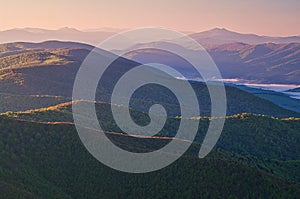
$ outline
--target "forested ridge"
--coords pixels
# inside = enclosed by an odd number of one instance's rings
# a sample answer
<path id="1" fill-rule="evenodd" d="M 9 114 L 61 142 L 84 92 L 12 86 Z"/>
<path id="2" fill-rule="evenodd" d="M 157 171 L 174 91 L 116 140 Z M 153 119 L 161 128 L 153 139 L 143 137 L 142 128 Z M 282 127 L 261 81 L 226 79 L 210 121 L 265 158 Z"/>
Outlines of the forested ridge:
<path id="1" fill-rule="evenodd" d="M 1 172 L 2 186 L 8 196 L 18 193 L 32 196 L 48 198 L 62 197 L 79 198 L 134 198 L 138 196 L 144 198 L 244 198 L 297 198 L 300 188 L 300 156 L 299 151 L 300 133 L 300 120 L 296 118 L 286 118 L 282 119 L 268 116 L 250 114 L 246 113 L 227 117 L 223 132 L 213 152 L 203 159 L 197 157 L 199 149 L 209 121 L 207 117 L 198 118 L 200 128 L 194 143 L 186 154 L 172 165 L 159 171 L 146 174 L 128 174 L 112 170 L 96 160 L 89 154 L 83 146 L 72 123 L 71 103 L 65 103 L 60 105 L 32 111 L 2 114 L 0 119 L 1 139 L 0 145 L 2 149 L 1 158 Z M 106 134 L 114 143 L 123 149 L 143 152 L 156 149 L 168 143 L 168 140 L 152 139 L 142 139 L 124 136 L 109 116 L 110 105 L 105 103 L 97 103 L 96 108 L 100 123 L 107 131 L 118 132 L 113 134 Z M 180 118 L 169 118 L 160 135 L 173 137 Z M 137 118 L 137 123 L 147 122 L 147 114 L 133 110 L 132 115 Z"/>
<path id="2" fill-rule="evenodd" d="M 132 198 L 140 197 L 145 198 L 245 198 L 298 198 L 300 186 L 284 178 L 261 169 L 256 165 L 246 164 L 243 158 L 249 161 L 250 157 L 240 157 L 233 153 L 217 149 L 212 152 L 210 156 L 204 159 L 198 159 L 195 155 L 200 145 L 194 144 L 182 158 L 170 166 L 159 171 L 145 174 L 127 174 L 113 170 L 101 164 L 88 153 L 81 143 L 73 125 L 63 124 L 40 124 L 33 122 L 16 121 L 3 116 L 0 120 L 1 134 L 0 146 L 1 150 L 1 182 L 2 192 L 9 198 L 18 195 L 27 196 L 31 198 Z M 118 136 L 114 140 L 124 145 L 123 137 Z M 129 145 L 135 145 L 134 140 L 128 139 L 125 143 Z M 155 140 L 154 145 L 160 140 Z"/>

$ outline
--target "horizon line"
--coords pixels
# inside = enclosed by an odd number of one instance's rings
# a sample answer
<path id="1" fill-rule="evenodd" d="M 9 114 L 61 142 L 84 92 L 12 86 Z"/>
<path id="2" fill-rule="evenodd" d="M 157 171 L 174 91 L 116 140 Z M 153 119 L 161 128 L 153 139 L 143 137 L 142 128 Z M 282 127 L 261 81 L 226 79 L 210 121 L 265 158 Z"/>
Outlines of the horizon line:
<path id="1" fill-rule="evenodd" d="M 100 31 L 107 32 L 118 33 L 123 31 L 130 30 L 138 28 L 142 28 L 143 27 L 125 28 L 108 27 L 90 28 L 85 28 L 83 29 L 74 27 L 64 26 L 65 27 L 55 28 L 35 27 L 19 27 L 4 29 L 0 29 L 0 32 L 2 32 L 14 30 L 36 29 L 52 31 L 54 31 L 66 29 L 71 29 L 76 30 L 82 32 L 102 32 Z M 162 28 L 171 29 L 180 32 L 188 34 L 191 34 L 205 32 L 215 30 L 223 30 L 236 33 L 249 35 L 253 35 L 269 37 L 291 37 L 300 36 L 300 34 L 296 35 L 286 35 L 282 36 L 259 34 L 252 32 L 242 32 L 234 30 L 229 29 L 224 27 L 216 27 L 208 29 L 202 30 L 178 30 L 170 28 L 162 27 L 157 26 L 159 27 L 157 28 Z M 114 30 L 116 31 L 108 31 L 109 29 Z"/>

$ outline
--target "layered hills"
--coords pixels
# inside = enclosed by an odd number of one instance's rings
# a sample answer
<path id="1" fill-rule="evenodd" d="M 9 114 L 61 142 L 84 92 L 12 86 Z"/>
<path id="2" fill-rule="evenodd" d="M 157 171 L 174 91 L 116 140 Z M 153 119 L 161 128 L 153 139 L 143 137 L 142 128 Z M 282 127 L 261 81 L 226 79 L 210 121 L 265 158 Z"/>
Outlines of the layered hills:
<path id="1" fill-rule="evenodd" d="M 239 43 L 234 43 L 218 45 L 212 45 L 205 48 L 216 64 L 224 79 L 229 79 L 241 82 L 269 83 L 278 84 L 300 84 L 299 78 L 300 74 L 299 68 L 300 60 L 300 43 L 277 44 L 273 43 L 255 44 L 249 44 L 238 42 Z M 188 63 L 178 56 L 156 49 L 157 48 L 162 45 L 166 45 L 172 48 L 182 48 L 174 44 L 166 42 L 153 42 L 155 43 L 141 44 L 136 44 L 143 49 L 128 53 L 126 57 L 141 63 L 148 63 L 153 60 L 157 60 L 158 63 L 162 63 L 176 67 L 176 69 L 182 72 L 192 79 L 197 77 L 194 71 Z M 189 49 L 189 54 L 196 57 L 199 50 Z"/>
<path id="2" fill-rule="evenodd" d="M 299 191 L 299 135 L 298 131 L 300 120 L 294 119 L 279 119 L 258 115 L 247 114 L 235 115 L 227 118 L 224 130 L 213 152 L 206 159 L 198 159 L 197 154 L 209 121 L 208 118 L 199 118 L 200 128 L 194 143 L 186 154 L 169 167 L 156 172 L 139 175 L 122 173 L 111 169 L 103 165 L 92 157 L 82 145 L 72 122 L 71 109 L 71 103 L 65 103 L 58 106 L 12 114 L 4 114 L 0 115 L 1 139 L 0 143 L 1 157 L 1 189 L 7 197 L 14 197 L 21 195 L 36 198 L 50 198 L 54 197 L 65 198 L 118 198 L 122 197 L 133 198 L 137 196 L 145 198 L 154 198 L 162 195 L 166 198 L 198 197 L 202 198 L 219 197 L 228 197 L 237 198 L 244 197 L 283 198 L 297 198 Z M 137 152 L 145 152 L 167 144 L 168 140 L 157 137 L 144 139 L 127 136 L 116 129 L 108 113 L 110 105 L 105 103 L 95 104 L 100 118 L 100 122 L 106 129 L 106 135 L 119 147 Z M 164 129 L 164 136 L 172 136 L 175 132 L 174 128 L 180 119 L 170 118 Z M 146 115 L 141 112 L 134 112 L 135 117 L 139 118 L 139 122 L 146 119 Z"/>
<path id="3" fill-rule="evenodd" d="M 61 96 L 67 99 L 71 99 L 74 80 L 81 63 L 91 49 L 89 45 L 66 42 L 60 42 L 52 41 L 39 44 L 23 43 L 6 44 L 2 46 L 2 54 L 10 52 L 10 55 L 6 55 L 1 58 L 3 67 L 0 71 L 0 91 L 3 93 L 9 93 L 15 95 L 42 95 Z M 228 102 L 228 110 L 227 114 L 230 115 L 246 112 L 270 115 L 282 117 L 297 116 L 297 113 L 292 112 L 279 107 L 274 104 L 236 88 L 226 87 Z M 172 116 L 178 115 L 178 103 L 171 94 L 164 89 L 153 85 L 155 86 L 145 87 L 138 92 L 133 96 L 132 103 L 135 109 L 146 111 L 149 106 L 155 102 L 165 104 L 169 109 Z M 103 80 L 103 85 L 99 85 L 95 100 L 109 102 L 109 94 L 113 88 L 112 86 L 123 73 L 139 64 L 123 58 L 118 58 L 108 73 L 107 78 Z M 191 83 L 199 97 L 200 109 L 203 115 L 210 115 L 210 103 L 209 94 L 205 84 L 196 81 Z M 110 53 L 103 51 L 103 55 L 98 55 L 103 57 L 111 55 Z M 149 104 L 143 99 L 152 99 L 154 101 Z M 152 89 L 156 89 L 154 93 Z"/>
<path id="4" fill-rule="evenodd" d="M 33 42 L 41 42 L 47 40 L 51 40 L 72 41 L 86 43 L 93 45 L 98 45 L 102 41 L 107 38 L 121 31 L 120 29 L 107 29 L 89 30 L 83 31 L 68 27 L 64 27 L 56 30 L 51 30 L 36 28 L 19 28 L 1 31 L 0 32 L 0 43 L 16 42 L 20 41 Z M 241 42 L 249 44 L 274 43 L 300 43 L 300 36 L 276 37 L 264 36 L 253 34 L 244 34 L 236 32 L 223 28 L 215 28 L 207 31 L 188 33 L 190 36 L 202 45 L 215 45 L 226 44 L 230 43 Z"/>
<path id="5" fill-rule="evenodd" d="M 159 103 L 165 107 L 169 116 L 162 130 L 154 136 L 139 138 L 131 136 L 119 128 L 113 117 L 109 98 L 115 82 L 123 74 L 140 63 L 119 57 L 107 72 L 96 93 L 97 102 L 85 101 L 71 101 L 74 79 L 82 62 L 93 46 L 78 43 L 52 41 L 42 43 L 15 43 L 0 45 L 0 102 L 1 106 L 0 123 L 0 191 L 3 198 L 170 198 L 297 198 L 300 193 L 300 159 L 299 148 L 300 136 L 299 132 L 300 126 L 299 113 L 280 107 L 266 98 L 262 98 L 252 92 L 229 86 L 225 86 L 227 97 L 227 115 L 224 129 L 213 151 L 204 159 L 198 159 L 198 153 L 210 121 L 214 119 L 210 117 L 211 104 L 207 87 L 203 82 L 189 81 L 197 94 L 201 116 L 192 118 L 180 118 L 179 103 L 170 91 L 156 85 L 145 86 L 133 95 L 130 104 L 130 115 L 137 124 L 146 125 L 150 122 L 148 111 L 153 104 Z M 89 129 L 98 133 L 103 133 L 116 145 L 123 149 L 137 153 L 144 153 L 158 149 L 172 141 L 181 120 L 192 119 L 199 122 L 199 129 L 197 135 L 188 151 L 178 160 L 170 166 L 156 172 L 141 174 L 132 174 L 116 171 L 100 163 L 84 148 L 73 123 L 72 106 L 81 103 L 94 103 L 99 123 L 104 131 Z M 256 59 L 246 49 L 245 44 L 238 44 L 239 47 L 211 47 L 211 52 L 218 53 L 218 48 L 229 54 L 238 49 L 249 60 Z M 79 116 L 89 122 L 90 113 L 82 111 Z M 99 50 L 104 59 L 112 54 L 103 50 Z M 119 109 L 128 109 L 124 106 L 113 105 Z M 288 57 L 294 58 L 287 49 Z M 283 44 L 282 48 L 289 48 Z M 177 79 L 173 81 L 184 81 Z"/>

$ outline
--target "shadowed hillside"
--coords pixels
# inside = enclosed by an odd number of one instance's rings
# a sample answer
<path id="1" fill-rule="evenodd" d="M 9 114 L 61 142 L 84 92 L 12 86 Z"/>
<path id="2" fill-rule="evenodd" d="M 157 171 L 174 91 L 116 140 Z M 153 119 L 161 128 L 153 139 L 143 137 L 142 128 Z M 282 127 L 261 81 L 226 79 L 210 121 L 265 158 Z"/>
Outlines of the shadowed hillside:
<path id="1" fill-rule="evenodd" d="M 222 154 L 219 158 L 223 158 L 242 162 L 253 166 L 257 166 L 263 170 L 300 183 L 300 177 L 297 173 L 300 159 L 299 149 L 300 136 L 298 130 L 300 127 L 300 120 L 296 118 L 287 118 L 281 119 L 268 117 L 268 116 L 248 114 L 246 113 L 227 117 L 223 131 L 215 149 L 226 150 L 234 155 Z M 24 121 L 33 121 L 45 123 L 66 123 L 73 124 L 72 108 L 72 104 L 84 103 L 92 103 L 90 102 L 81 102 L 70 102 L 46 108 L 15 113 L 2 114 L 3 116 Z M 111 112 L 110 104 L 104 103 L 96 103 L 95 105 L 99 122 L 101 128 L 107 132 L 115 132 L 120 134 L 120 137 L 124 133 L 116 124 Z M 156 135 L 172 138 L 176 134 L 181 119 L 177 118 L 168 118 L 162 130 Z M 205 117 L 193 118 L 199 120 L 199 130 L 195 140 L 196 143 L 201 143 L 207 130 L 209 122 L 209 118 Z M 151 144 L 144 142 L 139 142 L 139 138 L 128 139 L 135 143 L 131 148 L 125 140 L 120 147 L 124 145 L 135 151 L 136 148 L 149 151 L 145 148 L 149 147 L 156 150 L 162 146 L 156 147 L 156 144 Z M 144 125 L 150 122 L 147 114 L 135 110 L 131 110 L 131 116 L 136 123 L 140 125 Z M 94 126 L 92 121 L 88 112 L 82 112 L 79 116 L 84 118 L 87 127 Z M 122 109 L 126 107 L 118 107 L 118 109 Z"/>
<path id="2" fill-rule="evenodd" d="M 80 64 L 89 51 L 90 46 L 67 42 L 46 42 L 41 44 L 19 43 L 9 44 L 3 45 L 5 50 L 15 54 L 13 55 L 5 56 L 0 59 L 11 60 L 1 64 L 6 66 L 0 70 L 0 90 L 6 93 L 28 95 L 42 95 L 61 96 L 67 98 L 72 96 L 73 83 Z M 235 88 L 226 87 L 228 102 L 228 108 L 227 115 L 231 115 L 246 112 L 270 115 L 281 117 L 297 116 L 297 113 L 283 109 L 268 101 L 254 96 L 248 93 Z M 143 111 L 145 111 L 154 103 L 162 103 L 169 110 L 169 114 L 174 116 L 179 115 L 179 109 L 177 101 L 169 91 L 155 85 L 142 87 L 132 98 L 132 108 Z M 106 102 L 110 102 L 110 96 L 113 86 L 124 73 L 138 65 L 138 63 L 122 58 L 118 58 L 107 71 L 104 78 L 98 88 L 96 95 L 96 100 Z M 200 109 L 202 115 L 210 115 L 210 99 L 206 85 L 200 82 L 192 82 L 192 85 L 196 91 L 199 99 Z M 106 56 L 112 56 L 112 54 L 102 50 L 100 50 L 104 60 Z M 23 53 L 24 49 L 28 49 L 32 52 Z M 23 51 L 19 52 L 20 47 Z M 177 82 L 182 80 L 173 80 Z M 62 48 L 65 44 L 66 48 Z M 33 106 L 31 108 L 38 108 Z"/>
<path id="3" fill-rule="evenodd" d="M 188 154 L 170 166 L 155 173 L 139 174 L 128 174 L 115 171 L 101 164 L 90 155 L 82 145 L 73 126 L 68 124 L 40 124 L 33 122 L 24 122 L 8 119 L 2 116 L 0 120 L 0 126 L 2 130 L 0 134 L 1 166 L 0 175 L 2 195 L 13 197 L 25 194 L 34 197 L 51 198 L 55 197 L 64 198 L 134 198 L 138 197 L 145 198 L 154 198 L 163 196 L 165 198 L 188 198 L 192 196 L 199 198 L 239 198 L 243 197 L 256 198 L 297 198 L 300 190 L 299 186 L 260 169 L 241 162 L 237 159 L 227 160 L 221 151 L 216 151 L 211 154 L 211 158 L 199 159 L 193 157 L 194 151 L 197 151 L 197 145 L 193 145 Z M 116 136 L 114 140 L 125 147 L 134 146 L 136 142 L 123 136 Z M 159 140 L 155 139 L 151 146 L 158 144 Z M 144 141 L 140 139 L 139 143 Z M 24 129 L 19 131 L 16 129 Z M 230 157 L 234 157 L 233 153 Z"/>
<path id="4" fill-rule="evenodd" d="M 221 73 L 223 78 L 228 79 L 234 79 L 248 81 L 256 83 L 267 83 L 290 84 L 300 84 L 299 75 L 300 77 L 300 71 L 299 67 L 300 63 L 300 43 L 285 43 L 281 44 L 269 43 L 258 44 L 252 45 L 239 42 L 229 43 L 219 45 L 212 45 L 205 48 L 216 64 Z M 135 45 L 143 49 L 128 53 L 126 57 L 141 63 L 151 63 L 154 59 L 159 63 L 161 63 L 175 67 L 179 71 L 186 75 L 189 79 L 198 78 L 190 64 L 178 56 L 157 49 L 155 48 L 164 45 L 170 48 L 175 48 L 180 49 L 181 47 L 169 42 L 152 42 L 154 43 L 140 44 Z M 199 52 L 197 49 L 189 49 L 190 56 L 197 56 Z"/>

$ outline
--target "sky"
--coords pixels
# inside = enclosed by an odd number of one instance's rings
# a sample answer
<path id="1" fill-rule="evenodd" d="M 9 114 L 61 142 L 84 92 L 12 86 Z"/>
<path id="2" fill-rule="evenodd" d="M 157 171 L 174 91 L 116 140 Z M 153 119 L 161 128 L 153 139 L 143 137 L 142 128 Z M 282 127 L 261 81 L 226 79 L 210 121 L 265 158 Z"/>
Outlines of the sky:
<path id="1" fill-rule="evenodd" d="M 23 0 L 0 0 L 1 9 L 0 16 L 0 30 L 29 27 L 52 29 L 58 29 L 64 27 L 76 28 L 81 30 L 90 29 L 95 29 L 105 27 L 127 29 L 142 27 L 161 27 L 168 28 L 180 31 L 203 31 L 218 27 L 227 29 L 243 33 L 253 33 L 261 35 L 280 36 L 300 35 L 300 0 Z"/>

